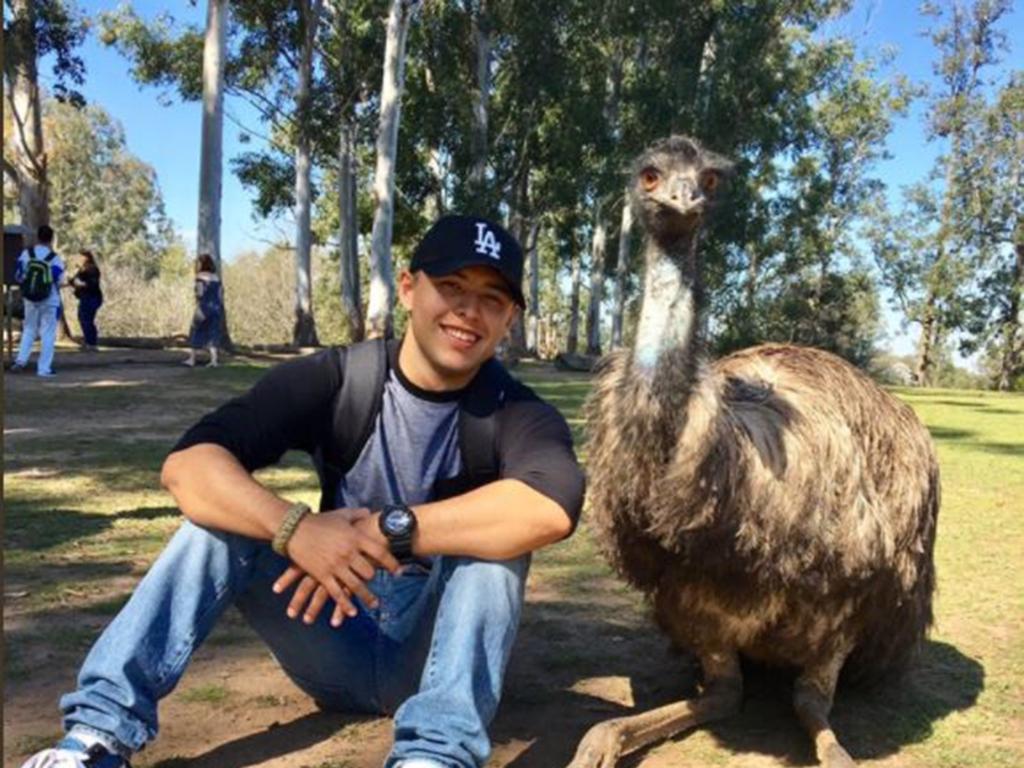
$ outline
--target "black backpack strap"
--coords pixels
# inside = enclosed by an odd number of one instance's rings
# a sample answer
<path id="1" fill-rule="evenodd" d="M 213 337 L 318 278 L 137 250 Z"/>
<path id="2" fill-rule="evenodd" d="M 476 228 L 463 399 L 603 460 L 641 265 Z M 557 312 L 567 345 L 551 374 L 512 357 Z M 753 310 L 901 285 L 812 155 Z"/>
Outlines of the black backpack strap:
<path id="1" fill-rule="evenodd" d="M 386 340 L 376 339 L 357 343 L 339 351 L 343 380 L 334 402 L 330 430 L 315 457 L 321 480 L 321 510 L 331 508 L 338 483 L 356 462 L 371 434 L 381 406 L 388 367 L 388 353 Z"/>
<path id="2" fill-rule="evenodd" d="M 344 380 L 338 397 L 335 403 L 334 420 L 335 434 L 348 436 L 338 458 L 338 466 L 343 475 L 354 465 L 372 432 L 376 417 L 380 410 L 388 367 L 386 343 L 382 338 L 362 342 L 349 346 L 346 351 Z"/>
<path id="3" fill-rule="evenodd" d="M 459 446 L 462 463 L 462 471 L 457 477 L 439 480 L 434 486 L 435 498 L 442 499 L 460 494 L 498 479 L 499 473 L 498 446 L 498 425 L 497 416 L 504 402 L 508 377 L 499 363 L 490 359 L 474 379 L 460 402 L 458 429 Z"/>

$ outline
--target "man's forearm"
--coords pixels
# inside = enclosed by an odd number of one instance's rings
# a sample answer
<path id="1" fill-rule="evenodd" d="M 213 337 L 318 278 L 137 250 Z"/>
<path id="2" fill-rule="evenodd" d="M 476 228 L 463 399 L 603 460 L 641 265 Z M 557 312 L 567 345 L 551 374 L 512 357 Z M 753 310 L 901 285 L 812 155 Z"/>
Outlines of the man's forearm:
<path id="1" fill-rule="evenodd" d="M 289 504 L 257 482 L 233 455 L 223 447 L 213 444 L 200 444 L 171 454 L 164 463 L 160 481 L 174 497 L 183 513 L 192 521 L 204 527 L 236 533 L 258 539 L 272 539 L 287 511 Z"/>
<path id="2" fill-rule="evenodd" d="M 559 504 L 519 480 L 500 480 L 453 498 L 415 506 L 418 524 L 413 541 L 415 554 L 424 555 L 444 554 L 469 556 L 492 560 L 511 559 L 566 537 L 571 530 L 571 520 Z"/>

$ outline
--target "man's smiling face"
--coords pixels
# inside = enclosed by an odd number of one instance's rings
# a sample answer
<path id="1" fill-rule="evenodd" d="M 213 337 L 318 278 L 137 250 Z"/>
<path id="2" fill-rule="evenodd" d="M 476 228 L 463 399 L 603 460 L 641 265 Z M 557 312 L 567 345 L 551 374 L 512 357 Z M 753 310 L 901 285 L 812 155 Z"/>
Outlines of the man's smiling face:
<path id="1" fill-rule="evenodd" d="M 399 278 L 399 298 L 410 314 L 409 329 L 403 342 L 400 358 L 403 373 L 414 384 L 428 390 L 455 390 L 468 384 L 482 364 L 493 355 L 496 347 L 511 327 L 518 311 L 504 279 L 497 270 L 484 266 L 471 266 L 443 276 L 430 276 L 423 272 L 403 272 Z"/>

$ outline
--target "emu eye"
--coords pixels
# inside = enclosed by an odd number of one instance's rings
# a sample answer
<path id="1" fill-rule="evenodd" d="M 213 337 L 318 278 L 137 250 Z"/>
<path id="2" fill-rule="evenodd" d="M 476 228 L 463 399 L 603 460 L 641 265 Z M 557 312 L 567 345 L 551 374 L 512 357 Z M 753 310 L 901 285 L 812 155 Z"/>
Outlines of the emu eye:
<path id="1" fill-rule="evenodd" d="M 657 187 L 660 182 L 661 177 L 657 170 L 650 168 L 645 168 L 639 174 L 641 185 L 645 191 L 651 191 Z"/>
<path id="2" fill-rule="evenodd" d="M 720 181 L 718 173 L 714 171 L 706 171 L 700 175 L 700 186 L 705 195 L 712 197 L 718 188 Z"/>

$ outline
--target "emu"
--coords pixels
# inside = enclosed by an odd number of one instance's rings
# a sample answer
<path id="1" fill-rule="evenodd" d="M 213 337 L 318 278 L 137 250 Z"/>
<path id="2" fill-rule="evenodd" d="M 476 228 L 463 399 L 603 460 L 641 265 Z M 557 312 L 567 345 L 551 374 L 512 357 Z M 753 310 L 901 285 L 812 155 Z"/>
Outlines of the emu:
<path id="1" fill-rule="evenodd" d="M 797 669 L 792 705 L 814 744 L 818 761 L 828 768 L 847 768 L 856 765 L 838 741 L 828 721 L 838 678 L 876 679 L 896 672 L 920 645 L 932 621 L 933 549 L 940 494 L 938 466 L 929 434 L 911 410 L 838 357 L 821 350 L 776 344 L 757 345 L 709 364 L 699 350 L 701 267 L 697 246 L 703 219 L 718 199 L 731 164 L 688 138 L 673 135 L 650 146 L 633 164 L 630 203 L 644 232 L 645 280 L 641 313 L 634 348 L 613 353 L 601 362 L 587 407 L 591 520 L 603 550 L 617 571 L 650 599 L 657 622 L 676 645 L 697 655 L 704 680 L 699 697 L 595 725 L 582 739 L 570 768 L 613 768 L 618 758 L 659 740 L 738 711 L 742 694 L 741 655 L 757 663 Z"/>

